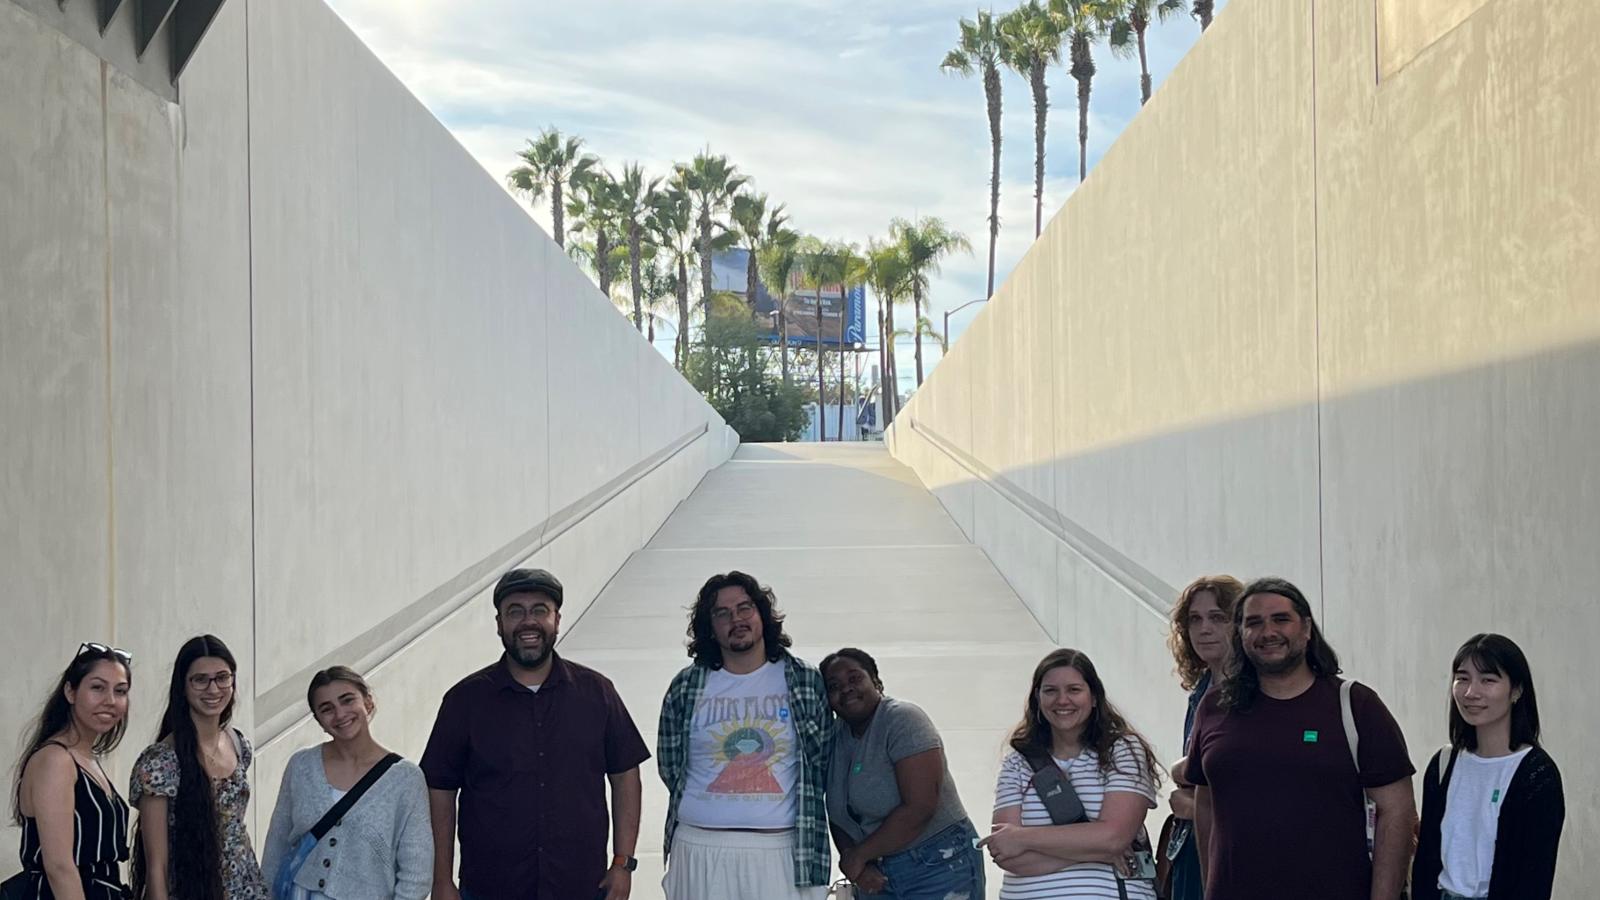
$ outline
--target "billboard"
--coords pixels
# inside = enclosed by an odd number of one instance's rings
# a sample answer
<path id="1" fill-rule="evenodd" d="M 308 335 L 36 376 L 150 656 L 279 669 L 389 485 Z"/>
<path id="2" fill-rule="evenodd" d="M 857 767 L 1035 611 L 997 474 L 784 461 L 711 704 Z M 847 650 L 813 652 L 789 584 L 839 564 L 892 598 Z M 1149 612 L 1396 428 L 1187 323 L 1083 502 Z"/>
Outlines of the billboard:
<path id="1" fill-rule="evenodd" d="M 824 286 L 820 292 L 822 312 L 821 339 L 824 347 L 830 349 L 863 349 L 866 343 L 864 286 L 856 285 L 848 288 L 835 284 Z M 791 278 L 791 289 L 784 311 L 788 342 L 793 346 L 812 346 L 818 342 L 817 308 L 819 301 L 818 292 L 801 286 L 798 270 Z M 750 302 L 747 296 L 749 252 L 741 247 L 712 255 L 712 286 L 714 291 L 732 293 Z M 755 318 L 765 340 L 777 342 L 777 301 L 757 279 L 757 294 L 753 306 Z"/>

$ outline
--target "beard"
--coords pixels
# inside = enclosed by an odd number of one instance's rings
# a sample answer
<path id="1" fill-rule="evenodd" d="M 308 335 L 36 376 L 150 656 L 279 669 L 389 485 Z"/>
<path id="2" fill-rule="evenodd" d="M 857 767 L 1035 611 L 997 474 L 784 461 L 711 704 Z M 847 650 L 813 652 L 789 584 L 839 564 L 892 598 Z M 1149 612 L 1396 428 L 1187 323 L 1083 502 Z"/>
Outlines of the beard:
<path id="1" fill-rule="evenodd" d="M 732 652 L 744 652 L 753 648 L 762 635 L 761 629 L 748 626 L 739 626 L 745 629 L 741 632 L 730 632 L 723 649 Z"/>
<path id="2" fill-rule="evenodd" d="M 544 664 L 553 651 L 553 636 L 540 626 L 529 626 L 518 629 L 510 634 L 502 633 L 503 646 L 511 660 L 523 668 L 534 669 Z M 522 647 L 519 641 L 520 635 L 532 632 L 540 636 L 540 647 L 536 650 Z"/>
<path id="3" fill-rule="evenodd" d="M 1247 655 L 1259 674 L 1280 675 L 1294 670 L 1305 662 L 1307 646 L 1296 647 L 1291 644 L 1285 654 L 1280 660 L 1272 661 L 1263 661 L 1254 654 L 1247 651 Z"/>

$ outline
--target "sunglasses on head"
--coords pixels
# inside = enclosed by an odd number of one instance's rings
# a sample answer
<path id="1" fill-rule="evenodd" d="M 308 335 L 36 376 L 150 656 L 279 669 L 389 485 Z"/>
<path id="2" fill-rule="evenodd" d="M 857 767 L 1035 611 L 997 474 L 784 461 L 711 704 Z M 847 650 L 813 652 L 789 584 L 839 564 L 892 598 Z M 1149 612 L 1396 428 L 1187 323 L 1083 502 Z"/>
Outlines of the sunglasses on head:
<path id="1" fill-rule="evenodd" d="M 92 652 L 111 655 L 126 665 L 131 665 L 132 659 L 132 654 L 125 650 L 94 642 L 83 642 L 78 649 L 75 657 L 81 656 L 88 652 Z"/>

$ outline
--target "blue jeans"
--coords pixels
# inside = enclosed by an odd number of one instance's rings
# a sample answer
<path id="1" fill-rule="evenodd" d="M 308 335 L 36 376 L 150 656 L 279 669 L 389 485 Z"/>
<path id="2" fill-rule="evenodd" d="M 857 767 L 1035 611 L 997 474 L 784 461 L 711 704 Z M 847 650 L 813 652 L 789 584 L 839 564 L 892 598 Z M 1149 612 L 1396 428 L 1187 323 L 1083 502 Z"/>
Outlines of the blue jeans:
<path id="1" fill-rule="evenodd" d="M 1178 854 L 1171 862 L 1171 900 L 1204 900 L 1204 885 L 1201 877 L 1197 841 L 1191 826 L 1186 835 Z"/>
<path id="2" fill-rule="evenodd" d="M 964 890 L 971 900 L 983 900 L 985 887 L 983 856 L 973 845 L 977 835 L 969 820 L 963 819 L 919 844 L 881 859 L 878 864 L 887 881 L 886 891 L 876 895 L 862 895 L 873 900 L 956 900 Z"/>
<path id="3" fill-rule="evenodd" d="M 1486 900 L 1486 898 L 1473 898 L 1465 897 L 1441 889 L 1441 900 Z"/>

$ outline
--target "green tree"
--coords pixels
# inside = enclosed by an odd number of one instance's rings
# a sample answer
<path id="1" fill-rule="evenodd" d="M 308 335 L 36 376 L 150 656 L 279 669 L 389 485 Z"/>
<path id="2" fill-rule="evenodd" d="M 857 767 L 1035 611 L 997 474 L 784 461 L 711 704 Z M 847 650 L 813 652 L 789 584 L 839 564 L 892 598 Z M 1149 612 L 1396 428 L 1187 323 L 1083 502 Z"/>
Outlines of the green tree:
<path id="1" fill-rule="evenodd" d="M 868 260 L 853 243 L 842 242 L 837 246 L 840 255 L 842 302 L 840 333 L 840 346 L 838 354 L 839 380 L 839 399 L 837 436 L 839 440 L 843 441 L 846 395 L 844 334 L 849 312 L 849 295 L 851 286 L 865 284 Z"/>
<path id="2" fill-rule="evenodd" d="M 1199 20 L 1203 33 L 1212 23 L 1214 11 L 1214 0 L 1193 0 L 1192 7 L 1192 15 Z"/>
<path id="3" fill-rule="evenodd" d="M 1148 102 L 1152 94 L 1152 79 L 1149 72 L 1146 39 L 1146 34 L 1153 18 L 1163 21 L 1184 9 L 1184 0 L 1107 0 L 1106 11 L 1110 17 L 1109 44 L 1114 54 L 1127 58 L 1137 53 L 1140 63 L 1141 106 Z"/>
<path id="4" fill-rule="evenodd" d="M 711 315 L 706 319 L 703 340 L 689 351 L 685 375 L 700 390 L 710 404 L 745 442 L 794 441 L 806 429 L 805 393 L 769 373 L 767 355 L 759 331 L 742 302 L 726 295 L 715 296 Z"/>
<path id="5" fill-rule="evenodd" d="M 697 154 L 691 163 L 676 165 L 677 184 L 694 199 L 699 232 L 700 270 L 703 302 L 708 316 L 711 308 L 713 236 L 714 222 L 729 209 L 734 198 L 747 181 L 728 160 L 726 156 L 712 154 L 707 150 Z"/>
<path id="6" fill-rule="evenodd" d="M 814 291 L 815 307 L 815 343 L 817 358 L 817 372 L 819 420 L 819 442 L 827 442 L 826 420 L 823 414 L 826 400 L 825 377 L 825 364 L 826 356 L 823 314 L 822 291 L 824 286 L 840 283 L 845 275 L 842 248 L 840 244 L 824 242 L 814 236 L 803 239 L 799 249 L 802 286 Z"/>
<path id="7" fill-rule="evenodd" d="M 1037 0 L 1031 0 L 1000 18 L 1003 53 L 1002 58 L 1006 65 L 1028 80 L 1034 105 L 1035 157 L 1035 237 L 1041 233 L 1045 168 L 1047 114 L 1049 106 L 1046 76 L 1048 68 L 1061 62 L 1063 37 L 1056 20 Z"/>
<path id="8" fill-rule="evenodd" d="M 798 262 L 797 248 L 800 240 L 798 233 L 785 229 L 757 253 L 758 266 L 760 278 L 776 302 L 776 332 L 781 362 L 781 378 L 785 385 L 791 384 L 790 365 L 790 346 L 788 336 L 787 308 L 792 290 L 791 281 Z"/>
<path id="9" fill-rule="evenodd" d="M 893 305 L 908 291 L 908 274 L 903 250 L 897 242 L 871 239 L 868 245 L 865 279 L 878 304 L 877 316 L 879 344 L 880 382 L 883 386 L 884 425 L 888 424 L 893 420 L 899 392 L 893 386 L 897 383 L 892 336 L 894 332 Z"/>
<path id="10" fill-rule="evenodd" d="M 958 46 L 948 52 L 940 66 L 944 71 L 957 73 L 965 76 L 982 75 L 991 142 L 991 167 L 987 296 L 992 296 L 994 290 L 995 256 L 999 222 L 998 212 L 1001 152 L 1001 109 L 1002 103 L 1000 71 L 1002 48 L 1002 40 L 993 12 L 979 9 L 975 20 L 961 19 Z"/>
<path id="11" fill-rule="evenodd" d="M 513 169 L 507 174 L 507 183 L 512 190 L 525 195 L 532 202 L 537 202 L 548 193 L 555 242 L 565 250 L 564 191 L 597 162 L 593 156 L 581 153 L 582 139 L 576 136 L 564 138 L 553 126 L 543 130 L 537 140 L 528 140 L 528 147 L 518 153 L 524 164 Z"/>
<path id="12" fill-rule="evenodd" d="M 1069 72 L 1077 82 L 1078 118 L 1078 141 L 1080 153 L 1079 177 L 1081 181 L 1086 178 L 1086 161 L 1088 130 L 1088 115 L 1093 79 L 1096 73 L 1096 67 L 1093 57 L 1093 46 L 1107 36 L 1111 18 L 1101 0 L 1050 0 L 1050 10 L 1065 36 L 1069 49 Z"/>
<path id="13" fill-rule="evenodd" d="M 649 223 L 653 243 L 665 252 L 668 265 L 674 269 L 673 286 L 677 304 L 677 334 L 674 350 L 674 363 L 681 373 L 684 369 L 688 349 L 691 312 L 689 303 L 690 259 L 697 259 L 693 199 L 675 180 L 659 193 Z"/>
<path id="14" fill-rule="evenodd" d="M 971 252 L 971 244 L 964 235 L 951 229 L 941 220 L 935 217 L 923 217 L 914 223 L 901 219 L 893 220 L 890 230 L 892 239 L 900 245 L 905 260 L 907 280 L 914 300 L 914 321 L 923 320 L 923 300 L 929 288 L 932 276 L 938 274 L 943 260 L 955 252 Z M 916 383 L 919 388 L 924 380 L 922 344 L 922 332 L 916 331 L 915 338 Z"/>
<path id="15" fill-rule="evenodd" d="M 641 167 L 635 162 L 624 166 L 622 178 L 616 182 L 613 198 L 619 227 L 626 236 L 634 323 L 639 331 L 644 332 L 643 286 L 641 274 L 641 251 L 648 228 L 648 220 L 657 202 L 660 178 L 646 179 Z"/>
<path id="16" fill-rule="evenodd" d="M 622 245 L 624 236 L 620 223 L 621 191 L 617 180 L 603 168 L 598 166 L 589 168 L 572 182 L 572 196 L 567 205 L 567 213 L 574 221 L 572 232 L 583 239 L 569 248 L 569 253 L 590 264 L 595 272 L 600 291 L 610 299 L 613 285 L 627 259 Z"/>
<path id="17" fill-rule="evenodd" d="M 742 193 L 734 198 L 731 208 L 732 225 L 748 250 L 746 299 L 753 313 L 758 296 L 760 284 L 759 269 L 759 254 L 768 243 L 784 234 L 795 234 L 785 227 L 789 219 L 783 203 L 770 208 L 767 194 Z"/>

